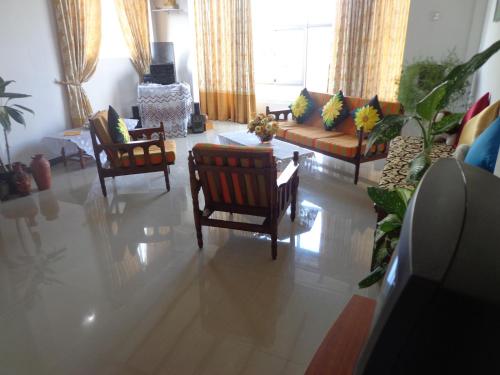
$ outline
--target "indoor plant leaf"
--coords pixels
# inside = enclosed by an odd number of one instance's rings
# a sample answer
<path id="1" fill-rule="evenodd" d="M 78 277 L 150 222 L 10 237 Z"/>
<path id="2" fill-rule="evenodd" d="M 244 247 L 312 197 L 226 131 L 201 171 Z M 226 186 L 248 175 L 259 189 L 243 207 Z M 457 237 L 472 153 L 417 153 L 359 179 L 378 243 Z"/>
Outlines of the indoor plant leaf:
<path id="1" fill-rule="evenodd" d="M 440 106 L 443 99 L 446 95 L 449 87 L 451 83 L 449 81 L 445 81 L 437 86 L 416 105 L 416 110 L 417 114 L 427 121 L 431 121 L 436 113 L 442 108 Z"/>
<path id="2" fill-rule="evenodd" d="M 11 124 L 10 117 L 4 107 L 0 107 L 0 123 L 6 132 L 9 132 L 11 129 Z"/>
<path id="3" fill-rule="evenodd" d="M 374 249 L 374 265 L 375 265 L 374 269 L 388 262 L 388 258 L 390 254 L 387 247 L 387 242 L 383 242 L 381 246 L 376 249 Z"/>
<path id="4" fill-rule="evenodd" d="M 25 126 L 26 125 L 25 122 L 22 112 L 11 107 L 6 106 L 5 108 L 9 116 L 17 122 Z"/>
<path id="5" fill-rule="evenodd" d="M 4 93 L 5 92 L 5 88 L 10 84 L 16 81 L 11 80 L 7 81 L 6 81 L 4 81 L 0 76 L 0 93 Z"/>
<path id="6" fill-rule="evenodd" d="M 452 69 L 449 74 L 445 77 L 444 81 L 450 82 L 448 91 L 446 96 L 442 98 L 441 106 L 443 107 L 447 105 L 450 97 L 468 78 L 468 77 L 478 69 L 485 63 L 500 49 L 500 40 L 498 40 L 485 50 L 476 54 L 467 62 L 459 65 Z"/>
<path id="7" fill-rule="evenodd" d="M 368 187 L 367 190 L 370 197 L 374 202 L 376 204 L 388 214 L 395 214 L 402 221 L 406 208 L 406 204 L 401 197 L 398 192 L 394 190 L 390 190 L 377 187 Z"/>
<path id="8" fill-rule="evenodd" d="M 34 115 L 36 113 L 33 110 L 29 108 L 18 104 L 15 104 L 12 106 L 17 107 L 30 113 Z"/>
<path id="9" fill-rule="evenodd" d="M 370 286 L 374 284 L 383 278 L 386 271 L 387 265 L 382 265 L 377 267 L 370 273 L 370 274 L 358 283 L 359 288 L 365 288 Z"/>
<path id="10" fill-rule="evenodd" d="M 402 222 L 401 220 L 397 215 L 393 214 L 389 214 L 383 219 L 378 223 L 378 228 L 382 231 L 386 233 L 389 233 L 393 231 L 401 228 Z"/>
<path id="11" fill-rule="evenodd" d="M 408 182 L 416 186 L 420 180 L 423 176 L 431 163 L 430 157 L 428 153 L 425 149 L 417 155 L 410 163 L 407 181 Z"/>
<path id="12" fill-rule="evenodd" d="M 413 194 L 415 190 L 413 189 L 401 188 L 397 188 L 395 189 L 400 196 L 403 202 L 405 203 L 405 207 L 407 207 L 409 201 L 413 195 Z"/>
<path id="13" fill-rule="evenodd" d="M 433 136 L 447 132 L 451 130 L 459 124 L 465 113 L 453 113 L 444 116 L 439 122 L 434 123 L 431 127 L 430 131 Z"/>
<path id="14" fill-rule="evenodd" d="M 3 92 L 1 94 L 0 92 L 0 97 L 11 99 L 24 98 L 31 97 L 31 95 L 17 93 Z"/>
<path id="15" fill-rule="evenodd" d="M 377 123 L 370 133 L 367 142 L 365 153 L 368 153 L 374 144 L 384 143 L 389 141 L 401 134 L 401 130 L 408 120 L 408 119 L 412 117 L 401 115 L 386 115 L 382 120 Z"/>

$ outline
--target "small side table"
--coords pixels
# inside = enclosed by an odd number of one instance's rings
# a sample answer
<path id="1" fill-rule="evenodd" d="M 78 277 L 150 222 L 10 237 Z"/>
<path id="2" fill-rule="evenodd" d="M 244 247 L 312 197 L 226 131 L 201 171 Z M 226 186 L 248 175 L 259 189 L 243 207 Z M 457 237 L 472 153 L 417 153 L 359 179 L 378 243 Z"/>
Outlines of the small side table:
<path id="1" fill-rule="evenodd" d="M 89 129 L 83 127 L 62 131 L 56 134 L 44 137 L 42 142 L 46 149 L 53 155 L 60 155 L 65 167 L 67 165 L 68 160 L 79 161 L 81 169 L 85 169 L 85 162 L 90 159 L 94 159 L 94 152 Z M 138 120 L 132 119 L 124 119 L 126 125 L 128 129 L 134 129 L 137 124 Z M 101 152 L 100 156 L 102 164 L 106 163 L 107 158 L 104 152 Z"/>
<path id="2" fill-rule="evenodd" d="M 65 146 L 61 147 L 61 155 L 63 162 L 63 163 L 66 168 L 68 160 L 78 161 L 80 164 L 81 169 L 85 169 L 85 161 L 89 159 L 93 159 L 93 157 L 89 155 L 83 150 L 82 149 L 77 147 L 77 151 L 78 152 L 67 155 L 66 153 Z"/>

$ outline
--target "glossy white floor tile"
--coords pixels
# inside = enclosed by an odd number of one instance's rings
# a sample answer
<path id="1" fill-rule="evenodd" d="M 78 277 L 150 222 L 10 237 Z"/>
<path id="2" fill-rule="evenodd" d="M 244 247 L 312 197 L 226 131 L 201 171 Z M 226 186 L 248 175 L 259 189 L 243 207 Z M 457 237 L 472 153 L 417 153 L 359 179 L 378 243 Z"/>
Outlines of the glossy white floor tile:
<path id="1" fill-rule="evenodd" d="M 107 180 L 109 198 L 102 198 L 94 164 L 81 171 L 77 163 L 54 167 L 53 189 L 0 205 L 0 370 L 2 374 L 302 374 L 324 335 L 353 293 L 375 296 L 376 289 L 359 291 L 356 284 L 369 269 L 375 214 L 365 186 L 376 182 L 383 162 L 363 164 L 359 186 L 352 185 L 354 166 L 319 155 L 301 167 L 298 216 L 294 225 L 285 215 L 279 227 L 278 260 L 271 261 L 269 240 L 266 236 L 223 229 L 204 228 L 205 249 L 197 249 L 187 171 L 187 151 L 198 141 L 216 141 L 216 132 L 243 128 L 234 124 L 217 123 L 217 130 L 177 140 L 178 158 L 171 175 L 172 191 L 166 193 L 162 174 L 136 175 Z"/>

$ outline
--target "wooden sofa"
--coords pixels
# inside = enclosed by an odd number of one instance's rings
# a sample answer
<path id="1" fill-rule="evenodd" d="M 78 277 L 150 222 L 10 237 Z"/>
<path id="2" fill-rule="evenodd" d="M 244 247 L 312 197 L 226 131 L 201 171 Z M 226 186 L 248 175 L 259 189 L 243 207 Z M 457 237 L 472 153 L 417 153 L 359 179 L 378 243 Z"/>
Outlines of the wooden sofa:
<path id="1" fill-rule="evenodd" d="M 266 107 L 266 114 L 274 114 L 279 123 L 277 138 L 350 163 L 355 165 L 354 185 L 358 182 L 360 163 L 386 158 L 389 145 L 385 144 L 373 146 L 369 153 L 365 155 L 366 140 L 369 133 L 356 130 L 352 116 L 350 116 L 331 131 L 325 131 L 320 113 L 320 109 L 331 99 L 331 94 L 309 92 L 316 104 L 316 109 L 308 121 L 300 125 L 291 118 L 291 110 L 270 111 L 269 107 Z M 404 113 L 400 103 L 379 101 L 384 115 Z M 350 111 L 367 104 L 369 100 L 360 98 L 345 96 Z"/>

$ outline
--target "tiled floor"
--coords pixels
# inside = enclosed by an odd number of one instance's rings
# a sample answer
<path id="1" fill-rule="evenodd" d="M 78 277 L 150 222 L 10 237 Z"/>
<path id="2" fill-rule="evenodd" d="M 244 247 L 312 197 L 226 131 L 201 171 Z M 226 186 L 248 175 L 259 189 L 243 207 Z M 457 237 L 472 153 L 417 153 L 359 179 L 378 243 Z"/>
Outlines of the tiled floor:
<path id="1" fill-rule="evenodd" d="M 109 195 L 107 199 L 102 197 L 93 164 L 81 171 L 76 164 L 54 167 L 53 189 L 0 205 L 0 374 L 302 374 L 324 335 L 353 293 L 376 295 L 377 289 L 358 291 L 357 282 L 368 271 L 375 216 L 365 188 L 377 180 L 382 163 L 362 165 L 360 185 L 352 185 L 353 166 L 320 155 L 302 167 L 299 191 L 299 215 L 294 224 L 285 215 L 279 229 L 278 260 L 271 261 L 269 240 L 263 236 L 224 229 L 204 228 L 205 249 L 199 251 L 196 244 L 188 182 L 187 152 L 196 142 L 216 139 L 216 131 L 177 140 L 178 159 L 171 173 L 172 190 L 166 194 L 162 174 L 130 176 L 107 180 Z M 242 127 L 218 122 L 216 129 L 221 132 Z"/>

